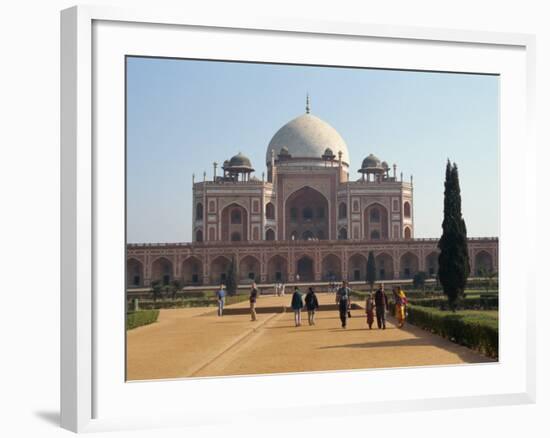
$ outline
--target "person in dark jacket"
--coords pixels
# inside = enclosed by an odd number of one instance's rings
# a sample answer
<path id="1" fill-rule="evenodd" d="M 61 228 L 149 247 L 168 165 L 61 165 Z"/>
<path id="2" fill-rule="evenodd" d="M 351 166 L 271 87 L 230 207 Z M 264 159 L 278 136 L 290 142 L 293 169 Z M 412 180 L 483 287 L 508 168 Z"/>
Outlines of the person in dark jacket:
<path id="1" fill-rule="evenodd" d="M 250 292 L 249 298 L 250 306 L 251 317 L 251 321 L 256 321 L 256 303 L 258 295 L 258 290 L 256 286 L 256 285 L 255 281 L 252 285 Z"/>
<path id="2" fill-rule="evenodd" d="M 292 296 L 291 302 L 291 306 L 294 312 L 295 322 L 296 327 L 301 326 L 301 312 L 304 305 L 302 298 L 302 295 L 298 287 L 295 287 L 295 290 Z"/>
<path id="3" fill-rule="evenodd" d="M 342 328 L 346 328 L 347 322 L 348 313 L 351 306 L 351 296 L 350 298 L 351 291 L 348 286 L 348 281 L 342 281 L 342 287 L 339 288 L 336 295 L 336 300 L 338 304 L 339 308 L 339 312 Z"/>
<path id="4" fill-rule="evenodd" d="M 315 312 L 319 307 L 318 299 L 312 287 L 309 287 L 307 295 L 306 293 L 305 302 L 306 308 L 308 312 L 308 321 L 309 325 L 315 325 Z"/>
<path id="5" fill-rule="evenodd" d="M 388 309 L 388 299 L 386 294 L 384 290 L 384 284 L 382 283 L 375 293 L 374 299 L 376 311 L 377 326 L 380 330 L 380 328 L 385 329 L 386 325 L 385 314 Z"/>

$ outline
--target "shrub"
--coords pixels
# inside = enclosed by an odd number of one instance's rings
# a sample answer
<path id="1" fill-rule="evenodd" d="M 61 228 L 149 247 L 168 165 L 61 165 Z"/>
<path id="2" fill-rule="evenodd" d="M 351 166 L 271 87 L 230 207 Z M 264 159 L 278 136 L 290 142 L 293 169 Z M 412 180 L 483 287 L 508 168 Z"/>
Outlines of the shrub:
<path id="1" fill-rule="evenodd" d="M 469 317 L 459 312 L 455 313 L 445 312 L 432 308 L 408 305 L 408 322 L 413 325 L 439 335 L 452 341 L 459 344 L 478 351 L 492 358 L 498 358 L 498 321 L 494 319 L 473 316 Z"/>
<path id="2" fill-rule="evenodd" d="M 183 293 L 183 297 L 184 299 L 191 298 L 205 298 L 205 293 L 202 291 L 184 291 Z"/>
<path id="3" fill-rule="evenodd" d="M 159 300 L 155 301 L 151 300 L 141 300 L 139 304 L 141 309 L 173 309 L 178 308 L 201 307 L 217 306 L 217 302 L 216 298 L 212 296 L 213 297 L 191 298 L 172 300 Z M 248 299 L 247 295 L 226 296 L 226 305 L 234 304 Z"/>
<path id="4" fill-rule="evenodd" d="M 139 310 L 141 311 L 131 312 L 127 313 L 126 320 L 126 329 L 129 330 L 156 322 L 158 318 L 159 314 L 159 310 Z"/>
<path id="5" fill-rule="evenodd" d="M 479 298 L 475 297 L 468 297 L 461 299 L 458 303 L 458 309 L 477 310 L 494 310 L 498 309 L 499 300 L 498 295 L 481 295 Z M 442 310 L 450 310 L 448 300 L 440 297 L 429 298 L 427 297 L 409 297 L 409 302 L 420 306 L 438 308 Z"/>

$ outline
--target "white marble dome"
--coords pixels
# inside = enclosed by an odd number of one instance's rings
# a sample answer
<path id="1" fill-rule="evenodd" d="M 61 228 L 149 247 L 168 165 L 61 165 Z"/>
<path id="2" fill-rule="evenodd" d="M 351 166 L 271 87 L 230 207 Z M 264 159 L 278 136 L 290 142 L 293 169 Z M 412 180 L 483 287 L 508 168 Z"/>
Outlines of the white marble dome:
<path id="1" fill-rule="evenodd" d="M 276 159 L 282 148 L 286 147 L 292 159 L 298 158 L 302 159 L 313 158 L 320 160 L 327 148 L 331 148 L 338 161 L 338 152 L 342 151 L 342 161 L 349 166 L 349 154 L 347 146 L 345 142 L 338 132 L 330 125 L 316 116 L 306 113 L 292 120 L 279 129 L 272 138 L 269 144 L 266 155 L 266 162 L 269 163 L 271 159 L 272 149 L 275 153 Z"/>

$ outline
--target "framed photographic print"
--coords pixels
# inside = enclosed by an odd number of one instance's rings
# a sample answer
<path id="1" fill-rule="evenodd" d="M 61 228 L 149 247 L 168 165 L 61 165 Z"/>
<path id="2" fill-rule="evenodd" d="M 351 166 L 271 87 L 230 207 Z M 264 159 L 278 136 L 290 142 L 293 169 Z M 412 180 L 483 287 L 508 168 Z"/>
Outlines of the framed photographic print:
<path id="1" fill-rule="evenodd" d="M 522 35 L 288 20 L 200 17 L 161 12 L 78 7 L 62 11 L 62 426 L 77 432 L 226 422 L 235 416 L 324 415 L 530 402 L 534 401 L 534 271 L 526 255 L 535 242 L 533 173 L 527 162 L 535 154 L 532 134 L 534 38 Z M 211 418 L 211 402 L 228 407 Z M 298 386 L 302 397 L 287 396 Z"/>

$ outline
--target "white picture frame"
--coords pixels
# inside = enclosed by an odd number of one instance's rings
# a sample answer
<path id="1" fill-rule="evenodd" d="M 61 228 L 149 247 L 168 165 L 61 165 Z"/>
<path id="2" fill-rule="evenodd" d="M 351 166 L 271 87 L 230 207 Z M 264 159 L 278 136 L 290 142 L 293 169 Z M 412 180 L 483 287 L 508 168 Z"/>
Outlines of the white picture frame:
<path id="1" fill-rule="evenodd" d="M 535 172 L 527 166 L 526 158 L 536 156 L 533 136 L 535 36 L 401 26 L 384 26 L 363 23 L 314 22 L 314 21 L 273 18 L 194 16 L 182 11 L 126 10 L 99 6 L 77 6 L 61 12 L 61 426 L 75 432 L 212 423 L 212 413 L 207 412 L 208 397 L 215 393 L 223 403 L 224 397 L 255 388 L 260 396 L 251 400 L 242 397 L 234 411 L 216 414 L 216 422 L 228 421 L 231 415 L 266 417 L 292 414 L 292 406 L 281 405 L 282 391 L 296 384 L 296 376 L 211 378 L 185 381 L 143 382 L 138 384 L 120 381 L 120 356 L 117 349 L 121 347 L 117 325 L 111 326 L 120 308 L 123 308 L 123 290 L 105 296 L 105 279 L 124 276 L 118 272 L 124 261 L 124 248 L 114 247 L 111 272 L 105 269 L 105 241 L 120 241 L 124 225 L 105 214 L 106 209 L 98 206 L 112 205 L 118 211 L 124 142 L 120 143 L 120 74 L 106 74 L 112 59 L 115 73 L 120 73 L 120 54 L 137 54 L 135 50 L 167 56 L 178 50 L 177 43 L 172 47 L 162 39 L 185 29 L 181 38 L 194 37 L 193 32 L 200 33 L 200 38 L 218 38 L 221 32 L 233 32 L 234 37 L 252 42 L 262 38 L 264 56 L 288 56 L 287 61 L 298 61 L 296 54 L 270 54 L 270 39 L 301 39 L 315 48 L 316 41 L 335 41 L 335 46 L 324 45 L 323 56 L 331 56 L 339 44 L 383 43 L 390 53 L 394 45 L 419 48 L 424 70 L 479 71 L 503 74 L 501 120 L 501 242 L 500 271 L 502 284 L 501 338 L 504 352 L 499 363 L 489 370 L 487 365 L 307 374 L 299 384 L 310 385 L 315 396 L 299 404 L 301 415 L 362 415 L 362 413 L 529 403 L 535 400 L 535 269 L 517 258 L 512 249 L 531 250 L 536 245 L 535 204 Z M 412 387 L 398 398 L 398 393 L 385 393 L 388 381 L 398 376 L 437 382 L 451 372 L 460 373 L 461 378 L 478 380 L 479 391 L 473 391 L 471 386 L 451 388 L 433 387 L 421 392 Z M 193 406 L 175 406 L 173 410 L 160 409 L 141 416 L 131 400 L 141 393 L 164 395 L 168 404 L 174 395 L 172 388 L 185 386 L 185 394 L 194 394 Z M 348 395 L 347 399 L 329 398 L 327 394 L 342 384 L 360 385 L 367 375 L 377 372 L 379 384 L 371 382 L 372 395 L 361 390 Z M 377 61 L 387 68 L 410 68 L 421 61 L 388 56 Z M 205 58 L 226 49 L 213 40 L 193 48 L 195 54 L 204 51 Z M 515 168 L 505 145 L 519 141 L 525 156 L 517 158 Z M 535 207 L 523 211 L 513 211 L 505 201 L 510 196 Z M 101 89 L 108 89 L 117 103 L 106 109 Z M 105 161 L 104 149 L 100 155 L 96 149 L 112 145 L 113 160 Z M 517 314 L 515 332 L 509 329 L 509 311 L 514 310 Z M 118 135 L 103 134 L 111 129 L 104 121 L 111 120 Z M 470 70 L 460 56 L 470 56 L 471 66 L 484 65 Z M 116 352 L 114 363 L 105 363 L 106 353 Z M 525 225 L 521 235 L 514 226 L 520 219 Z M 314 389 L 321 381 L 326 390 L 317 394 Z M 147 29 L 147 46 L 138 36 Z M 514 297 L 506 291 L 521 290 L 520 297 Z M 516 271 L 508 273 L 505 268 L 515 263 Z M 239 54 L 227 54 L 226 59 L 239 59 Z M 126 52 L 131 33 L 132 52 Z M 493 64 L 484 55 L 499 59 Z M 105 334 L 112 331 L 117 334 L 107 338 Z M 271 392 L 268 401 L 261 394 Z M 481 50 L 472 57 L 469 51 Z M 112 196 L 105 189 L 113 187 Z"/>

